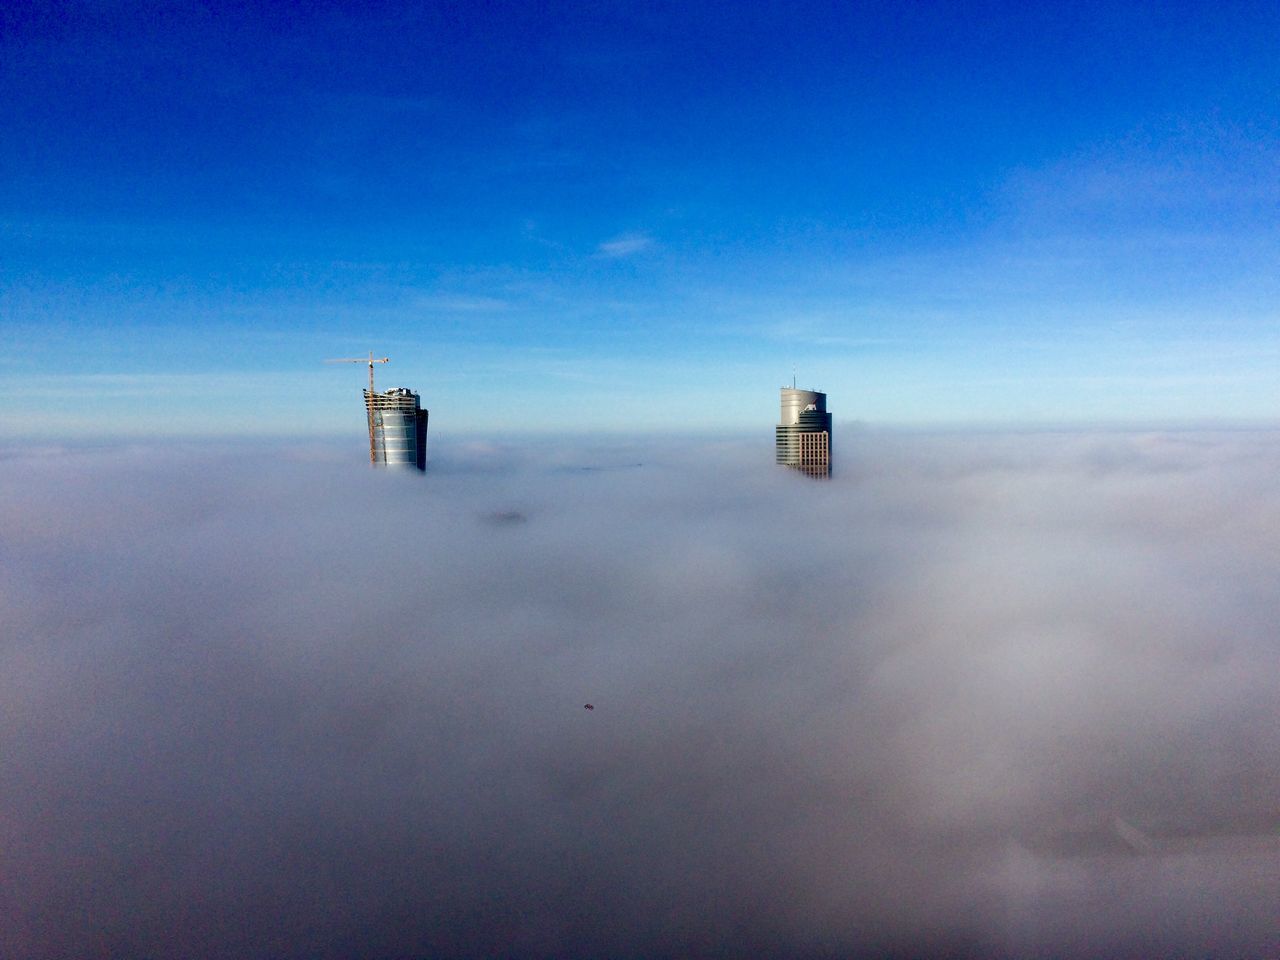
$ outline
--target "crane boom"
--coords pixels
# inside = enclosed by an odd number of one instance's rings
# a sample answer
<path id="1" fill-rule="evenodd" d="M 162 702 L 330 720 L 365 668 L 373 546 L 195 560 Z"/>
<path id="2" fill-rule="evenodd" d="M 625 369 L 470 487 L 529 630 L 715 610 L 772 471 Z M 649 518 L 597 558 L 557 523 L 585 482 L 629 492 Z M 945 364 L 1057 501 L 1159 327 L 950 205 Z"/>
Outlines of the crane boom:
<path id="1" fill-rule="evenodd" d="M 372 351 L 370 351 L 368 358 L 349 358 L 325 359 L 324 363 L 355 363 L 368 364 L 369 369 L 370 387 L 369 386 L 370 394 L 374 394 L 374 364 L 382 364 L 390 362 L 388 357 L 378 358 L 374 357 Z"/>

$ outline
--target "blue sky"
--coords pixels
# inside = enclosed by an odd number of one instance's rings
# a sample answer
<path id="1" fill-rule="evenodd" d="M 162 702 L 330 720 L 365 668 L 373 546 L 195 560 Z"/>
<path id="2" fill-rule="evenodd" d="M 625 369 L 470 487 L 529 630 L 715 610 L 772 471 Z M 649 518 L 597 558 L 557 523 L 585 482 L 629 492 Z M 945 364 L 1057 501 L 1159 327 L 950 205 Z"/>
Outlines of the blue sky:
<path id="1" fill-rule="evenodd" d="M 373 351 L 393 358 L 379 381 L 420 390 L 437 436 L 533 430 L 764 429 L 776 418 L 776 386 L 791 379 L 829 391 L 836 420 L 874 423 L 1274 421 L 1280 403 L 1280 10 L 1275 4 L 882 4 L 438 3 L 408 14 L 397 5 L 12 4 L 0 16 L 0 435 L 130 434 L 153 428 L 158 404 L 180 434 L 360 431 L 359 370 L 319 362 Z"/>

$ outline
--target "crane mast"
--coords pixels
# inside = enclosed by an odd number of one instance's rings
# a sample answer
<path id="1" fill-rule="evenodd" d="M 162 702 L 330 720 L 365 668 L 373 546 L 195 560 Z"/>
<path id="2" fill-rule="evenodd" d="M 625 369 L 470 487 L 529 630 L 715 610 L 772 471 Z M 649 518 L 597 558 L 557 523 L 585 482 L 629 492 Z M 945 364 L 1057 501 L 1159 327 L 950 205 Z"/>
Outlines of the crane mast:
<path id="1" fill-rule="evenodd" d="M 371 350 L 367 358 L 342 358 L 325 360 L 326 363 L 367 363 L 369 372 L 369 386 L 366 404 L 367 409 L 371 464 L 377 464 L 376 443 L 373 400 L 375 394 L 374 375 L 374 365 L 389 363 L 389 357 L 375 358 Z"/>

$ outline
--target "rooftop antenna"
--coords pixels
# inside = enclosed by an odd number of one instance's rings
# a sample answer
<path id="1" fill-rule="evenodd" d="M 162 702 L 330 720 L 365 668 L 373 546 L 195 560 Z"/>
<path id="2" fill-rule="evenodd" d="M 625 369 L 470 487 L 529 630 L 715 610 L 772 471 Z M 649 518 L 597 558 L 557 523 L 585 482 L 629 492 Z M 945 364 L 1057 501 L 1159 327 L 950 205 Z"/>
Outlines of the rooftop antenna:
<path id="1" fill-rule="evenodd" d="M 366 401 L 370 446 L 370 457 L 372 465 L 377 463 L 375 432 L 374 413 L 372 400 L 375 394 L 374 375 L 374 365 L 389 363 L 389 357 L 375 358 L 371 350 L 367 358 L 349 358 L 327 359 L 325 363 L 367 363 L 369 371 L 369 389 Z"/>
<path id="2" fill-rule="evenodd" d="M 796 387 L 796 374 L 794 366 L 793 368 L 793 389 L 797 388 Z"/>

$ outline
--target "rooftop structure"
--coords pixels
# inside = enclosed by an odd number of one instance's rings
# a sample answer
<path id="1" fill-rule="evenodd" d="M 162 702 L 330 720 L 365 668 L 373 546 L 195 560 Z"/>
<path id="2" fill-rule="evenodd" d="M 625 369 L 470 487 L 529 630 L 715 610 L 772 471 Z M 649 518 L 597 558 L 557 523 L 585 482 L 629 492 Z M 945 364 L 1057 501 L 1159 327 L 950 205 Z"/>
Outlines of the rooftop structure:
<path id="1" fill-rule="evenodd" d="M 781 411 L 780 422 L 775 428 L 776 463 L 790 467 L 816 478 L 829 478 L 831 473 L 831 438 L 832 418 L 826 409 L 826 394 L 821 392 L 783 387 L 781 391 Z"/>

